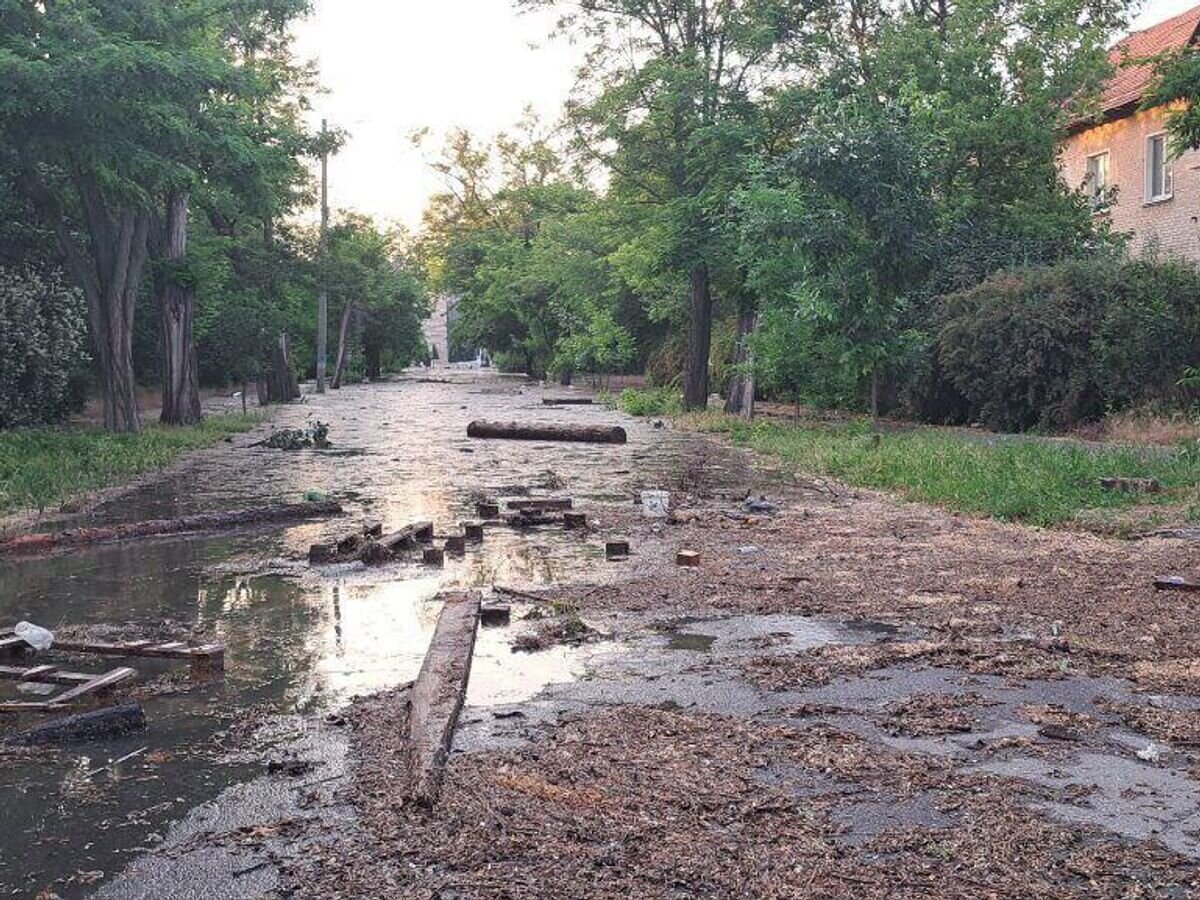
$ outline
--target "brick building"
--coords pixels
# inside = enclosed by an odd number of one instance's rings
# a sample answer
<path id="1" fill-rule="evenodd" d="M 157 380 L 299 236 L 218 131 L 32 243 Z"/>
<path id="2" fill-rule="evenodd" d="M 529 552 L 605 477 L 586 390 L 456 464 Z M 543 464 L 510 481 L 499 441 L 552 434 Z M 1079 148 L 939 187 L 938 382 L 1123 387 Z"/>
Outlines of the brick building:
<path id="1" fill-rule="evenodd" d="M 1109 215 L 1114 231 L 1131 234 L 1131 248 L 1136 252 L 1155 247 L 1165 253 L 1200 261 L 1200 153 L 1193 150 L 1172 159 L 1166 129 L 1167 107 L 1139 110 L 1142 96 L 1153 80 L 1153 67 L 1129 62 L 1195 44 L 1200 30 L 1200 5 L 1150 28 L 1131 34 L 1112 49 L 1111 57 L 1117 69 L 1101 97 L 1101 119 L 1073 129 L 1064 146 L 1060 163 L 1067 185 L 1085 190 L 1097 208 L 1097 215 Z"/>

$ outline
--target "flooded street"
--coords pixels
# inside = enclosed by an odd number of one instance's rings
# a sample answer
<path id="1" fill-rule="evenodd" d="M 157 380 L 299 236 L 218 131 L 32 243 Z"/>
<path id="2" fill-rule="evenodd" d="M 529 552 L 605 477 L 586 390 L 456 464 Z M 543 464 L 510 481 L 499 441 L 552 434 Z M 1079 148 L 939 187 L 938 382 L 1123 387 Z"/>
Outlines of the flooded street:
<path id="1" fill-rule="evenodd" d="M 115 544 L 2 564 L 0 619 L 225 643 L 225 677 L 199 683 L 171 663 L 136 660 L 140 681 L 120 694 L 143 702 L 150 727 L 141 735 L 49 752 L 8 749 L 0 764 L 1 891 L 8 896 L 136 900 L 269 897 L 533 897 L 552 896 L 620 897 L 832 896 L 1130 896 L 1195 897 L 1200 846 L 1200 632 L 1186 607 L 1152 590 L 1148 577 L 1200 559 L 1192 546 L 1159 540 L 1130 543 L 964 518 L 782 470 L 712 437 L 594 406 L 546 407 L 542 399 L 562 392 L 485 374 L 460 372 L 348 389 L 276 410 L 270 428 L 329 423 L 333 449 L 286 452 L 257 446 L 269 427 L 209 450 L 98 509 L 96 522 L 117 522 L 297 501 L 316 492 L 344 502 L 347 515 L 321 522 Z M 438 593 L 459 587 L 512 602 L 511 624 L 481 627 L 442 797 L 431 814 L 395 793 L 407 685 L 419 671 L 442 607 Z M 387 531 L 428 519 L 440 540 L 474 518 L 480 499 L 571 496 L 590 529 L 494 527 L 441 570 L 416 563 L 309 565 L 308 548 L 378 519 Z M 468 440 L 467 423 L 480 419 L 624 426 L 627 445 Z M 650 489 L 670 492 L 670 519 L 645 517 L 639 494 Z M 632 545 L 629 559 L 606 561 L 605 541 L 620 536 Z M 4 699 L 29 697 L 8 682 Z M 686 549 L 700 565 L 675 564 Z"/>
<path id="2" fill-rule="evenodd" d="M 605 578 L 603 543 L 562 529 L 490 530 L 485 543 L 437 571 L 412 563 L 367 570 L 358 564 L 312 569 L 305 560 L 311 543 L 350 532 L 355 522 L 380 519 L 388 531 L 418 520 L 432 521 L 439 536 L 474 518 L 477 499 L 537 493 L 569 493 L 584 510 L 597 501 L 630 505 L 643 487 L 671 487 L 702 463 L 713 478 L 728 470 L 731 484 L 745 463 L 740 453 L 714 450 L 703 438 L 628 419 L 601 407 L 546 408 L 541 388 L 484 374 L 456 373 L 454 385 L 410 380 L 343 390 L 277 410 L 271 427 L 301 427 L 317 419 L 330 425 L 333 450 L 288 452 L 249 446 L 261 433 L 201 453 L 178 471 L 100 507 L 93 520 L 101 524 L 296 501 L 313 489 L 345 502 L 347 517 L 278 529 L 138 541 L 78 550 L 44 559 L 6 560 L 0 565 L 0 621 L 28 620 L 46 626 L 131 625 L 147 633 L 195 635 L 227 644 L 226 676 L 218 682 L 145 695 L 147 733 L 0 769 L 0 829 L 7 836 L 0 864 L 0 890 L 15 897 L 78 872 L 90 873 L 63 895 L 76 894 L 124 866 L 132 849 L 153 844 L 169 822 L 259 769 L 224 753 L 225 729 L 248 711 L 313 714 L 337 708 L 349 699 L 410 681 L 419 669 L 440 608 L 433 599 L 442 588 L 502 585 L 524 588 Z M 513 654 L 509 629 L 485 629 L 477 646 L 469 704 L 517 703 L 551 683 L 576 678 L 583 669 L 579 651 L 557 646 L 539 654 Z M 469 441 L 465 426 L 474 418 L 624 424 L 631 438 L 624 447 Z M 181 675 L 168 663 L 139 660 L 140 684 Z M 113 772 L 88 773 L 143 747 L 146 751 Z M 3 699 L 23 699 L 11 682 L 2 684 Z"/>

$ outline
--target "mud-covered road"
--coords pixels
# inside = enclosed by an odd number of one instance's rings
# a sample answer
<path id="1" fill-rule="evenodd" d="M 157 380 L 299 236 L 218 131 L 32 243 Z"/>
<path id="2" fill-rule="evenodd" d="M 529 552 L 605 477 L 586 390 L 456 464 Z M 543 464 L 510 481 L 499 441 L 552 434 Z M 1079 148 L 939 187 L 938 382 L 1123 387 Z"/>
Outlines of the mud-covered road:
<path id="1" fill-rule="evenodd" d="M 784 472 L 706 437 L 595 407 L 544 408 L 542 388 L 486 375 L 458 374 L 350 389 L 279 410 L 274 427 L 328 421 L 335 449 L 292 453 L 249 447 L 261 434 L 199 454 L 182 468 L 97 511 L 101 521 L 126 520 L 293 500 L 314 489 L 347 501 L 349 520 L 107 547 L 8 565 L 0 571 L 0 621 L 121 627 L 123 633 L 204 635 L 229 644 L 225 679 L 199 687 L 166 666 L 138 666 L 150 730 L 125 741 L 1 759 L 0 884 L 11 896 L 194 897 L 410 897 L 1195 896 L 1200 889 L 1200 620 L 1186 596 L 1154 594 L 1154 575 L 1195 573 L 1200 557 L 1194 545 L 1156 540 L 1134 544 L 969 520 Z M 395 690 L 415 675 L 438 613 L 439 589 L 512 587 L 556 602 L 515 602 L 512 626 L 483 629 L 442 803 L 432 814 L 400 807 L 391 780 L 402 701 Z M 303 558 L 309 545 L 371 518 L 391 527 L 426 518 L 443 534 L 472 517 L 478 498 L 570 494 L 592 522 L 592 531 L 489 529 L 484 544 L 439 572 L 414 564 L 312 569 Z M 468 441 L 465 424 L 479 418 L 625 425 L 631 441 L 624 447 Z M 673 522 L 645 519 L 636 500 L 644 488 L 672 492 Z M 604 539 L 630 537 L 630 560 L 605 562 Z M 679 549 L 700 551 L 698 571 L 674 566 Z M 115 770 L 105 762 L 142 750 Z M 771 504 L 747 509 L 747 493 Z"/>

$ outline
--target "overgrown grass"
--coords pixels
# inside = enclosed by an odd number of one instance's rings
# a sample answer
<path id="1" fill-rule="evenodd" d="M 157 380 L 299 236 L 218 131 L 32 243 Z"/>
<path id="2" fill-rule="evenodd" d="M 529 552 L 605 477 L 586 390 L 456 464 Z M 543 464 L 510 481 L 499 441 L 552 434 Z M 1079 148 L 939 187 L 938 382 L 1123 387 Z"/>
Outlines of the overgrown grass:
<path id="1" fill-rule="evenodd" d="M 682 411 L 682 399 L 678 390 L 673 388 L 647 388 L 643 389 L 627 388 L 618 395 L 606 394 L 601 396 L 601 402 L 610 408 L 619 409 L 631 415 L 644 417 L 679 415 Z"/>
<path id="2" fill-rule="evenodd" d="M 114 435 L 94 428 L 26 429 L 0 432 L 0 513 L 26 509 L 46 510 L 57 506 L 85 492 L 117 484 L 139 474 L 164 467 L 186 452 L 209 446 L 231 435 L 249 430 L 261 420 L 256 415 L 227 414 L 210 416 L 197 426 L 173 428 L 149 424 L 137 435 Z"/>
<path id="3" fill-rule="evenodd" d="M 1034 438 L 965 435 L 961 432 L 924 428 L 875 436 L 866 422 L 827 425 L 762 423 L 749 424 L 729 417 L 708 414 L 688 420 L 698 429 L 729 434 L 734 441 L 775 457 L 796 470 L 833 477 L 847 484 L 891 491 L 913 500 L 938 504 L 952 510 L 1042 526 L 1093 519 L 1085 524 L 1102 530 L 1119 531 L 1172 518 L 1197 518 L 1197 488 L 1200 484 L 1200 450 L 1195 443 L 1172 448 L 1138 450 L 1133 448 L 1096 449 L 1068 442 L 1051 442 Z M 1136 494 L 1107 491 L 1099 486 L 1101 477 L 1156 478 L 1165 488 L 1161 494 Z M 1121 523 L 1115 514 L 1136 507 L 1143 512 L 1140 523 Z"/>

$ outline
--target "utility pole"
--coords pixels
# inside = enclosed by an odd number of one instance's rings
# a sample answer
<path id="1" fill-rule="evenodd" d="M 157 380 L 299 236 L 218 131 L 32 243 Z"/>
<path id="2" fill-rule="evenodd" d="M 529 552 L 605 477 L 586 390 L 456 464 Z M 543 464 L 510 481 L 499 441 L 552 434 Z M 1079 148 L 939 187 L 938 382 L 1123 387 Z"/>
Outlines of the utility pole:
<path id="1" fill-rule="evenodd" d="M 321 136 L 321 218 L 319 242 L 319 271 L 317 331 L 316 389 L 318 394 L 324 394 L 326 390 L 326 368 L 328 333 L 328 297 L 325 272 L 329 218 L 328 195 L 328 153 L 327 122 L 323 118 Z"/>

